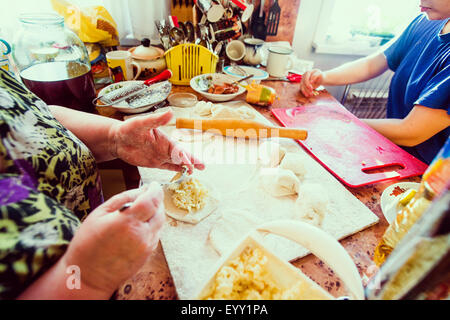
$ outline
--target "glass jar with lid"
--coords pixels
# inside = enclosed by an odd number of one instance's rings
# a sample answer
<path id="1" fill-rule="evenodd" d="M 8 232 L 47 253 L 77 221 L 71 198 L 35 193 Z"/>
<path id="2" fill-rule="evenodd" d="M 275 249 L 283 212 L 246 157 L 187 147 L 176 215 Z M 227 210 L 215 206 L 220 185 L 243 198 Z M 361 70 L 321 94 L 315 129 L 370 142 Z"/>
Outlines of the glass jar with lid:
<path id="1" fill-rule="evenodd" d="M 64 18 L 54 13 L 31 13 L 20 15 L 19 19 L 21 27 L 13 42 L 12 51 L 12 56 L 20 74 L 20 78 L 29 89 L 48 104 L 58 105 L 89 112 L 94 111 L 92 101 L 96 95 L 88 52 L 84 44 L 75 33 L 64 26 Z"/>

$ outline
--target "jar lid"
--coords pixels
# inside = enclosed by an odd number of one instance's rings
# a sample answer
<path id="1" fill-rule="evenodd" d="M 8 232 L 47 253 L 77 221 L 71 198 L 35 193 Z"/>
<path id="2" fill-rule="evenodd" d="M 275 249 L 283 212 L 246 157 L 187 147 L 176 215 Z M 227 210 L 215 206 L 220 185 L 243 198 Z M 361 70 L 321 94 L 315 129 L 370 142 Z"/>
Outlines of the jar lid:
<path id="1" fill-rule="evenodd" d="M 144 38 L 141 42 L 141 45 L 137 47 L 134 47 L 129 50 L 134 58 L 142 60 L 154 60 L 159 58 L 163 56 L 165 52 L 161 49 L 150 45 L 150 41 L 148 38 Z"/>

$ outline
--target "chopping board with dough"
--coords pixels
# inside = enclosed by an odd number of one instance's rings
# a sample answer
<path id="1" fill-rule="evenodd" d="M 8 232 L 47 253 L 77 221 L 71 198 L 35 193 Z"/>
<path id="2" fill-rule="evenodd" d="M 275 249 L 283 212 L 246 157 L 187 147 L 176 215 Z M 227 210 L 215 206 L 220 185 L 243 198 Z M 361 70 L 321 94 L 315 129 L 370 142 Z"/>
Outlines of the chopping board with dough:
<path id="1" fill-rule="evenodd" d="M 161 243 L 178 295 L 180 299 L 192 299 L 199 285 L 204 282 L 206 276 L 224 254 L 231 250 L 247 231 L 263 223 L 281 219 L 290 219 L 309 223 L 317 226 L 339 240 L 358 232 L 377 223 L 379 219 L 365 205 L 356 198 L 327 171 L 307 154 L 294 140 L 285 138 L 255 139 L 243 139 L 187 129 L 176 129 L 176 119 L 161 129 L 181 146 L 192 153 L 206 164 L 206 169 L 202 171 L 195 171 L 193 177 L 204 184 L 207 189 L 211 190 L 211 206 L 207 208 L 207 213 L 199 211 L 200 216 L 184 221 L 168 214 L 161 236 Z M 266 125 L 273 125 L 243 100 L 220 104 L 207 103 L 202 101 L 191 108 L 173 109 L 175 118 L 211 119 L 237 119 L 258 121 Z M 274 234 L 268 234 L 263 240 L 266 247 L 286 261 L 290 261 L 306 256 L 309 252 L 298 244 Z M 146 183 L 153 181 L 168 183 L 175 173 L 159 169 L 139 168 L 142 180 Z M 196 212 L 185 213 L 195 217 Z"/>

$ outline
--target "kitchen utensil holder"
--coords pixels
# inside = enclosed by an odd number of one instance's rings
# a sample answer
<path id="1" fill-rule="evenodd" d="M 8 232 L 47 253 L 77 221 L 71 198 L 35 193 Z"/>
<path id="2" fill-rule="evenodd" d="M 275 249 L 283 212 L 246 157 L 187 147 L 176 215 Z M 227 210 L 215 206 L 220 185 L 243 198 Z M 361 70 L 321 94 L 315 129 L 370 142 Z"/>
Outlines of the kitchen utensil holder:
<path id="1" fill-rule="evenodd" d="M 166 63 L 168 68 L 172 71 L 173 75 L 169 81 L 176 85 L 189 85 L 191 79 L 198 75 L 208 73 L 215 73 L 217 64 L 219 57 L 203 46 L 194 44 L 187 43 L 178 45 L 168 50 L 165 54 Z"/>

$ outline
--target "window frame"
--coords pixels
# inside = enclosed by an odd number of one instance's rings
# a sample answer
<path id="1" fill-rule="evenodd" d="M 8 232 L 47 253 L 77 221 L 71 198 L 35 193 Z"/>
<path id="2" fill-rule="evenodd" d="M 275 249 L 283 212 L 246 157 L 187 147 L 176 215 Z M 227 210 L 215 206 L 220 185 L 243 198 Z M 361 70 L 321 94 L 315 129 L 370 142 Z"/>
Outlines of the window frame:
<path id="1" fill-rule="evenodd" d="M 352 55 L 355 56 L 366 56 L 375 53 L 383 47 L 383 45 L 362 47 L 356 46 L 350 42 L 343 42 L 342 44 L 328 43 L 326 40 L 328 29 L 328 25 L 338 0 L 319 0 L 317 5 L 320 6 L 320 11 L 312 43 L 312 47 L 316 53 L 321 54 Z"/>

